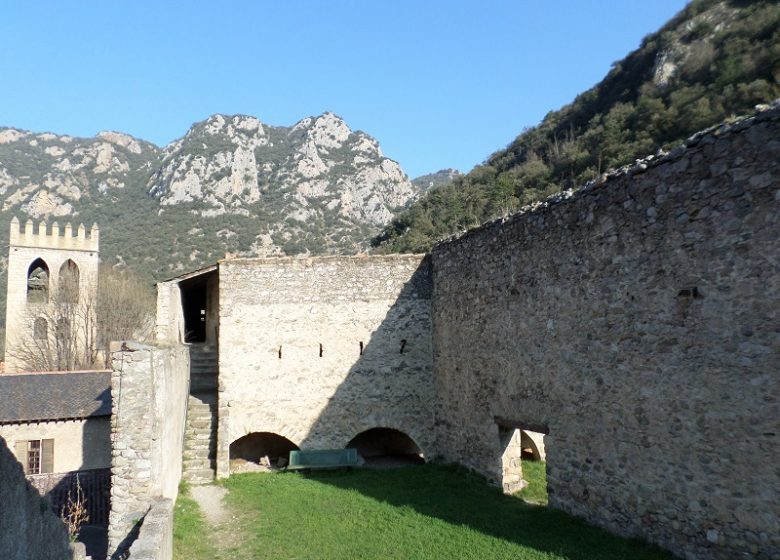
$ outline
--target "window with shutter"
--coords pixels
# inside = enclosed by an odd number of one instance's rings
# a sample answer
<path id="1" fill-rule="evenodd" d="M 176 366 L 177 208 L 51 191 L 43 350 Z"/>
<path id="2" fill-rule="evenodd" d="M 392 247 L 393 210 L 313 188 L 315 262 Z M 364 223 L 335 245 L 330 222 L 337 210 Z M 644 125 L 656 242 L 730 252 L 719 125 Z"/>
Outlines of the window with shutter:
<path id="1" fill-rule="evenodd" d="M 27 458 L 28 446 L 28 441 L 25 440 L 21 441 L 17 441 L 15 444 L 15 456 L 22 466 L 25 474 L 29 473 L 28 472 Z"/>
<path id="2" fill-rule="evenodd" d="M 28 440 L 27 465 L 27 474 L 39 474 L 41 471 L 41 440 Z"/>
<path id="3" fill-rule="evenodd" d="M 41 473 L 50 473 L 54 472 L 53 457 L 53 451 L 54 439 L 45 439 L 41 441 Z"/>
<path id="4" fill-rule="evenodd" d="M 54 443 L 54 439 L 44 439 L 42 440 L 29 440 L 17 441 L 15 444 L 15 454 L 22 465 L 25 474 L 31 474 L 54 473 L 54 468 L 53 459 Z"/>

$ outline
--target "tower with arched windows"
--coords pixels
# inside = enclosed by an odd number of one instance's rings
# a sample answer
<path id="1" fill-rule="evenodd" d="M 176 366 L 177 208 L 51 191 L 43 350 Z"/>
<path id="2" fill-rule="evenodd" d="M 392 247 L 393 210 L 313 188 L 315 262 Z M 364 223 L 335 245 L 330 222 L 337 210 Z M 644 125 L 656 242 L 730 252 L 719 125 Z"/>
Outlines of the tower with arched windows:
<path id="1" fill-rule="evenodd" d="M 56 221 L 50 226 L 41 221 L 36 229 L 31 219 L 20 228 L 20 221 L 14 216 L 10 228 L 6 322 L 5 372 L 80 369 L 89 367 L 96 336 L 95 310 L 97 295 L 99 232 L 95 224 L 88 233 L 83 224 L 76 229 L 75 235 L 71 224 L 66 224 L 62 231 Z"/>

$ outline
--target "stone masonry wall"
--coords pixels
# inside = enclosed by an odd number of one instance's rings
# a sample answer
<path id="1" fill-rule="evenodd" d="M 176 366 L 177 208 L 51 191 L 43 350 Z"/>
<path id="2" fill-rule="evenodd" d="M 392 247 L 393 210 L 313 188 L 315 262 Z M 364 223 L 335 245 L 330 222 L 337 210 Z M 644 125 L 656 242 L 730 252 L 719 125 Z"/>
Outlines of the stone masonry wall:
<path id="1" fill-rule="evenodd" d="M 112 399 L 113 405 L 112 428 L 112 493 L 109 529 L 109 553 L 114 554 L 128 549 L 135 537 L 134 529 L 143 528 L 144 519 L 151 506 L 162 498 L 175 500 L 181 475 L 183 441 L 189 378 L 189 356 L 187 347 L 179 346 L 163 349 L 129 342 L 112 350 Z"/>
<path id="2" fill-rule="evenodd" d="M 449 459 L 465 464 L 497 480 L 502 475 L 499 425 L 550 432 L 545 440 L 551 504 L 621 534 L 641 536 L 689 558 L 780 558 L 780 206 L 780 108 L 776 107 L 749 119 L 698 135 L 671 153 L 648 160 L 544 204 L 437 246 L 432 253 L 435 386 L 441 401 L 439 447 Z"/>
<path id="3" fill-rule="evenodd" d="M 0 556 L 5 560 L 70 560 L 84 557 L 83 545 L 70 547 L 66 528 L 62 520 L 52 512 L 48 502 L 26 480 L 21 466 L 8 447 L 6 441 L 0 436 Z"/>
<path id="4" fill-rule="evenodd" d="M 220 287 L 219 420 L 217 460 L 218 476 L 228 476 L 229 445 L 238 438 L 253 432 L 272 432 L 285 437 L 302 448 L 343 448 L 358 433 L 376 427 L 394 428 L 410 435 L 426 454 L 433 450 L 433 400 L 430 307 L 430 271 L 428 261 L 421 256 L 390 256 L 386 257 L 329 257 L 309 259 L 236 259 L 219 262 Z"/>

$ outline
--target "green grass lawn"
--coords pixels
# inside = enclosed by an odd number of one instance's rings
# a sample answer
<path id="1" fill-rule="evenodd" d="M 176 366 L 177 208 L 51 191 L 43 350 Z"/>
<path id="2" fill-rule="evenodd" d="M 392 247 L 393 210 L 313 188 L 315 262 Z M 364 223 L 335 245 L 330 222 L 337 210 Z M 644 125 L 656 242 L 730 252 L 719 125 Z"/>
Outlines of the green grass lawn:
<path id="1" fill-rule="evenodd" d="M 479 477 L 458 468 L 430 465 L 390 470 L 323 471 L 309 474 L 291 473 L 235 475 L 222 483 L 229 491 L 226 503 L 235 519 L 217 527 L 210 527 L 203 519 L 193 501 L 184 495 L 177 501 L 174 534 L 174 558 L 183 560 L 228 559 L 435 559 L 600 559 L 631 560 L 671 559 L 670 555 L 645 544 L 618 538 L 561 512 L 527 503 L 515 496 L 506 496 Z"/>
<path id="2" fill-rule="evenodd" d="M 546 505 L 548 501 L 546 474 L 546 464 L 542 461 L 522 461 L 523 478 L 528 482 L 527 486 L 517 493 L 518 497 L 530 503 L 540 505 Z"/>

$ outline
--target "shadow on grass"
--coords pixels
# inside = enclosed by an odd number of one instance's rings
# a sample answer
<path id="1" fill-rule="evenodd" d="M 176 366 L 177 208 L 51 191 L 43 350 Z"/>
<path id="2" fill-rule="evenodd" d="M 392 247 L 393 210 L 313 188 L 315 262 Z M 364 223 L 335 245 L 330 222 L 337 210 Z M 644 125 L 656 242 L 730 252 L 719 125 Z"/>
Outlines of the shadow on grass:
<path id="1" fill-rule="evenodd" d="M 643 560 L 676 558 L 669 553 L 642 541 L 617 537 L 580 519 L 560 511 L 526 503 L 518 497 L 506 496 L 497 488 L 491 486 L 482 478 L 459 467 L 428 464 L 389 470 L 319 471 L 300 475 L 310 480 L 347 490 L 354 490 L 367 497 L 398 507 L 410 507 L 421 514 L 437 518 L 453 525 L 469 527 L 478 532 L 542 552 L 553 553 L 568 559 L 621 559 Z"/>

